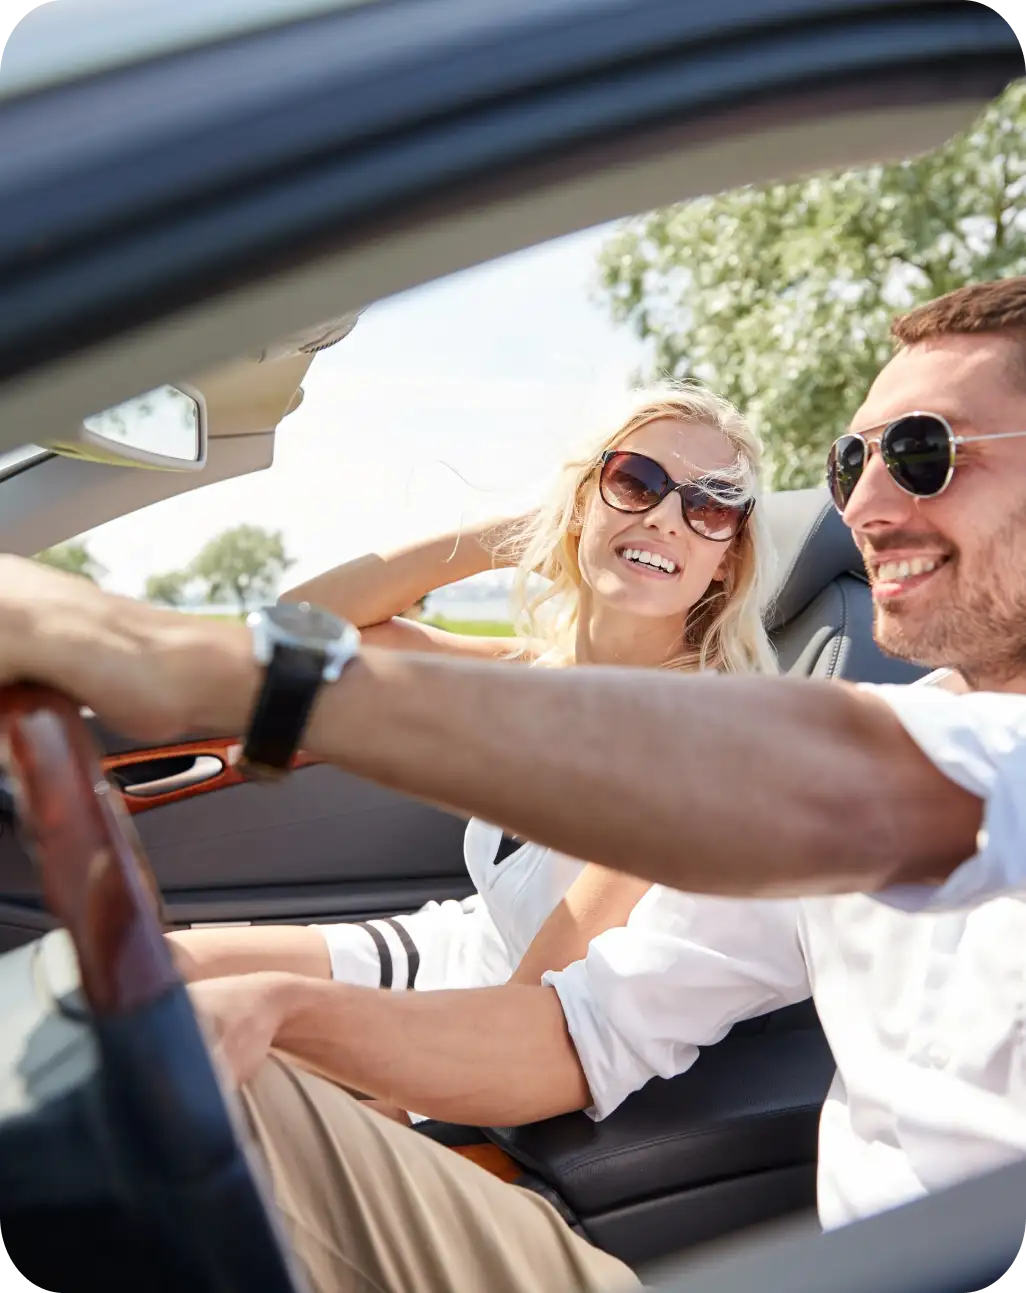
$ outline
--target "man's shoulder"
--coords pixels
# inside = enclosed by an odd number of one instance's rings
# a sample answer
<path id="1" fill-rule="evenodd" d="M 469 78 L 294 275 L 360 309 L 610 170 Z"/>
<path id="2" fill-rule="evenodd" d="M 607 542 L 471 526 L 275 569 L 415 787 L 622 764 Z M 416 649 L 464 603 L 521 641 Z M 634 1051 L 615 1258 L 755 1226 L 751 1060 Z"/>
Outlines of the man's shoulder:
<path id="1" fill-rule="evenodd" d="M 998 768 L 1020 780 L 1026 776 L 1026 694 L 973 691 L 955 674 L 956 684 L 949 686 L 946 677 L 927 686 L 928 679 L 905 685 L 888 684 L 862 685 L 862 689 L 882 700 L 929 759 L 953 780 L 974 793 L 986 796 Z"/>

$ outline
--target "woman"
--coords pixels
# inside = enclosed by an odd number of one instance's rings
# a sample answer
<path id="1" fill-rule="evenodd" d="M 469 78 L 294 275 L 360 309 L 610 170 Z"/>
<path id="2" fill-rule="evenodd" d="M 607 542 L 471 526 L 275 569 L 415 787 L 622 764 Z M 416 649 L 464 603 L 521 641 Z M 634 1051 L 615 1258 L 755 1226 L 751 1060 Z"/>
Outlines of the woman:
<path id="1" fill-rule="evenodd" d="M 659 388 L 635 394 L 625 417 L 584 456 L 566 465 L 547 506 L 523 519 L 490 523 L 414 545 L 389 555 L 361 556 L 290 591 L 284 597 L 323 605 L 359 625 L 368 644 L 555 667 L 577 664 L 772 672 L 777 666 L 761 620 L 770 552 L 757 499 L 759 446 L 736 409 L 699 387 Z M 482 986 L 512 981 L 531 983 L 582 958 L 595 935 L 624 923 L 649 885 L 527 842 L 505 840 L 499 827 L 472 819 L 465 836 L 465 861 L 477 892 L 471 899 L 430 904 L 415 913 L 372 923 L 216 929 L 173 933 L 184 971 L 192 979 L 272 968 L 398 990 Z M 515 566 L 522 635 L 514 638 L 463 637 L 400 616 L 432 590 L 498 565 Z M 610 734 L 610 757 L 616 757 L 615 733 Z"/>

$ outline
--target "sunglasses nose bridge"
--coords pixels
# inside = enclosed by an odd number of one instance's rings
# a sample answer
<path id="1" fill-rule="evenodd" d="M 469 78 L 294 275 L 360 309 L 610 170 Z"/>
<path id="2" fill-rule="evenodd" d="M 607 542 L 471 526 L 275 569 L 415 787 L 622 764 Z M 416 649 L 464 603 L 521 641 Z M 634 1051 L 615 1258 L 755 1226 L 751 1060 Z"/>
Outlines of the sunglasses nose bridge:
<path id="1" fill-rule="evenodd" d="M 842 513 L 845 524 L 854 531 L 864 532 L 908 522 L 910 509 L 915 507 L 916 500 L 896 476 L 896 464 L 888 460 L 886 448 L 881 445 L 879 436 L 871 442 L 866 440 L 863 464 Z"/>
<path id="2" fill-rule="evenodd" d="M 680 522 L 689 530 L 690 526 L 687 515 L 686 496 L 687 482 L 677 483 L 668 479 L 666 491 L 652 512 L 656 512 L 660 510 L 670 497 L 676 496 L 679 508 Z M 670 513 L 675 517 L 676 513 Z"/>
<path id="3" fill-rule="evenodd" d="M 875 452 L 883 458 L 882 432 L 872 436 L 851 433 L 837 442 L 833 451 L 838 457 L 832 459 L 832 465 L 829 474 L 829 481 L 834 498 L 835 505 L 841 514 L 845 515 L 871 464 Z M 861 461 L 854 469 L 856 474 L 847 496 L 842 505 L 833 486 L 834 473 L 840 472 L 840 457 L 845 451 L 841 446 L 852 441 L 861 445 L 862 455 Z"/>

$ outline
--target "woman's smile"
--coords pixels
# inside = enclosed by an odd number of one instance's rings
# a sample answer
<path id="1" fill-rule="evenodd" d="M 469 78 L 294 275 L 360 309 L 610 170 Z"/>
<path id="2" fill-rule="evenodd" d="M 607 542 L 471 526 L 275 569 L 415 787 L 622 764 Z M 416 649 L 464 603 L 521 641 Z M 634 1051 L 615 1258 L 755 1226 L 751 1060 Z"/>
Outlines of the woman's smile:
<path id="1" fill-rule="evenodd" d="M 678 562 L 672 557 L 650 546 L 620 545 L 616 550 L 618 558 L 631 569 L 632 573 L 646 579 L 674 579 L 680 574 L 681 568 Z"/>

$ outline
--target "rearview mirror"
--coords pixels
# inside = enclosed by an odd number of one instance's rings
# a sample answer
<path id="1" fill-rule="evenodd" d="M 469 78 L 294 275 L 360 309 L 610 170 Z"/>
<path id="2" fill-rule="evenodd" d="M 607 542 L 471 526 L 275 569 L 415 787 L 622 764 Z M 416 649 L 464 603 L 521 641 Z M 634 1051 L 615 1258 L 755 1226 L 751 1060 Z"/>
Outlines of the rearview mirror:
<path id="1" fill-rule="evenodd" d="M 184 471 L 200 470 L 205 465 L 207 445 L 206 409 L 202 393 L 183 386 L 163 385 L 86 418 L 72 439 L 49 446 L 54 452 L 107 464 Z"/>

